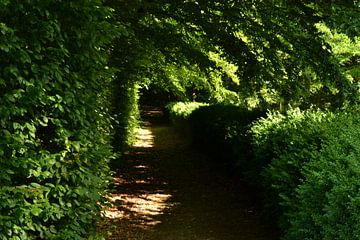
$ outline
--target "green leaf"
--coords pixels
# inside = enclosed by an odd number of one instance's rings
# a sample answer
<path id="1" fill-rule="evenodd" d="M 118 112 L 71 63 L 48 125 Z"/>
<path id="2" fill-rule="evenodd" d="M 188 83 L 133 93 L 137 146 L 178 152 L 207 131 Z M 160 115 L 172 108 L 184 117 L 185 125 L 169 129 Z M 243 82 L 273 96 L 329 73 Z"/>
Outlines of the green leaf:
<path id="1" fill-rule="evenodd" d="M 38 216 L 42 213 L 42 209 L 38 208 L 40 207 L 32 206 L 31 208 L 31 212 L 34 216 Z"/>

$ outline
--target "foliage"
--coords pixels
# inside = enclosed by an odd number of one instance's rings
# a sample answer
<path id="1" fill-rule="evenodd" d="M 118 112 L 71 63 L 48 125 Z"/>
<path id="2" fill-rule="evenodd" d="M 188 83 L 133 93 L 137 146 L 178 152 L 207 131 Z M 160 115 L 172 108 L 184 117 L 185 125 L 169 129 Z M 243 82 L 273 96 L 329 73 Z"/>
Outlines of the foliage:
<path id="1" fill-rule="evenodd" d="M 297 109 L 289 111 L 287 115 L 277 114 L 270 114 L 268 118 L 259 120 L 251 128 L 255 158 L 263 166 L 262 175 L 262 182 L 266 195 L 267 213 L 273 221 L 278 218 L 278 223 L 284 234 L 284 239 L 350 239 L 357 238 L 360 230 L 353 223 L 359 220 L 358 215 L 358 166 L 357 162 L 360 145 L 358 140 L 359 128 L 359 111 L 352 109 L 333 113 L 316 110 L 300 111 Z"/>
<path id="2" fill-rule="evenodd" d="M 113 93 L 114 97 L 113 102 L 113 115 L 116 120 L 114 126 L 114 131 L 113 146 L 115 151 L 119 153 L 124 151 L 134 142 L 135 138 L 135 132 L 139 125 L 140 114 L 138 105 L 139 97 L 139 87 L 137 83 L 132 81 L 128 82 L 126 78 L 122 79 L 118 74 L 116 81 L 121 81 L 121 83 L 115 84 Z"/>
<path id="3" fill-rule="evenodd" d="M 196 143 L 211 150 L 214 156 L 225 157 L 236 161 L 250 179 L 256 179 L 258 174 L 262 172 L 262 183 L 267 190 L 268 209 L 272 208 L 275 215 L 286 217 L 281 222 L 284 229 L 288 228 L 287 217 L 297 193 L 295 189 L 304 181 L 303 167 L 320 151 L 328 139 L 328 125 L 337 116 L 328 112 L 313 110 L 302 112 L 298 110 L 288 110 L 289 106 L 304 109 L 314 106 L 322 108 L 337 108 L 347 104 L 357 103 L 359 99 L 358 82 L 357 36 L 359 32 L 359 1 L 296 1 L 292 0 L 270 1 L 191 1 L 168 0 L 148 1 L 107 1 L 115 10 L 118 26 L 124 34 L 119 38 L 113 50 L 113 59 L 121 74 L 118 84 L 138 83 L 142 87 L 155 87 L 171 92 L 179 99 L 185 101 L 196 100 L 211 103 L 227 103 L 266 109 L 278 108 L 286 115 L 270 114 L 268 119 L 261 120 L 249 129 L 252 121 L 261 115 L 260 111 L 254 115 L 246 108 L 221 105 L 202 107 L 192 112 L 189 119 L 193 127 Z M 248 141 L 250 137 L 254 138 L 252 142 L 255 158 L 251 160 L 253 153 Z"/>
<path id="4" fill-rule="evenodd" d="M 237 166 L 243 171 L 249 171 L 249 155 L 251 154 L 249 151 L 249 141 L 247 131 L 252 121 L 264 115 L 264 112 L 255 109 L 253 110 L 248 110 L 247 108 L 231 105 L 212 105 L 201 107 L 192 112 L 189 118 L 194 144 L 200 148 L 203 149 L 217 160 L 222 161 L 234 167 Z"/>
<path id="5" fill-rule="evenodd" d="M 216 68 L 216 63 L 211 64 L 207 57 L 201 56 L 203 51 L 201 42 L 207 40 L 203 38 L 198 38 L 197 33 L 186 32 L 186 36 L 180 33 L 181 30 L 187 31 L 183 26 L 170 17 L 164 19 L 151 11 L 157 11 L 158 3 L 154 2 L 131 1 L 120 5 L 118 1 L 107 1 L 108 5 L 115 9 L 116 22 L 123 33 L 117 39 L 114 43 L 112 54 L 113 65 L 123 73 L 122 77 L 138 83 L 141 88 L 148 90 L 149 88 L 162 89 L 163 91 L 170 92 L 176 97 L 174 100 L 188 101 L 192 100 L 212 102 L 229 101 L 232 95 L 232 101 L 237 101 L 237 95 L 227 91 L 223 88 L 223 84 L 217 70 L 213 69 L 208 71 L 204 71 L 204 62 L 205 61 Z M 121 84 L 124 79 L 119 79 L 118 83 Z M 223 59 L 221 66 L 226 67 Z M 216 56 L 215 59 L 220 59 L 220 56 Z M 199 62 L 198 57 L 204 60 Z"/>
<path id="6" fill-rule="evenodd" d="M 268 114 L 267 118 L 263 118 L 255 122 L 251 128 L 251 143 L 254 154 L 254 160 L 258 168 L 256 172 L 263 175 L 258 184 L 262 185 L 265 193 L 266 214 L 273 219 L 279 219 L 279 223 L 282 228 L 286 228 L 288 220 L 283 214 L 289 209 L 288 201 L 294 197 L 294 189 L 303 181 L 301 170 L 304 164 L 308 162 L 313 152 L 319 150 L 325 138 L 326 129 L 322 126 L 327 122 L 332 121 L 334 115 L 329 112 L 324 112 L 317 110 L 300 111 L 299 109 L 288 110 L 287 114 L 274 113 Z"/>
<path id="7" fill-rule="evenodd" d="M 272 222 L 282 230 L 284 239 L 354 239 L 359 235 L 359 229 L 355 223 L 359 221 L 358 183 L 360 143 L 358 139 L 360 122 L 358 109 L 348 109 L 333 113 L 316 109 L 311 109 L 304 111 L 297 109 L 292 109 L 283 114 L 270 112 L 266 118 L 260 118 L 259 112 L 251 112 L 243 108 L 231 106 L 214 105 L 201 107 L 192 112 L 189 119 L 192 125 L 192 131 L 195 143 L 216 159 L 226 160 L 229 165 L 235 160 L 248 181 L 263 189 L 265 198 L 265 213 L 270 217 Z"/>
<path id="8" fill-rule="evenodd" d="M 358 220 L 349 210 L 356 212 L 356 162 L 357 144 L 353 145 L 345 139 L 353 139 L 356 133 L 356 117 L 317 111 L 288 111 L 287 116 L 275 114 L 257 123 L 249 130 L 251 122 L 263 115 L 262 111 L 249 111 L 247 107 L 278 108 L 285 113 L 288 106 L 334 108 L 359 102 L 358 38 L 360 26 L 359 1 L 300 1 L 290 0 L 270 1 L 140 0 L 106 1 L 107 8 L 102 0 L 40 1 L 0 0 L 0 222 L 0 239 L 84 239 L 93 234 L 93 224 L 99 212 L 102 192 L 106 181 L 107 163 L 112 154 L 110 132 L 115 129 L 113 145 L 119 152 L 129 143 L 139 115 L 138 106 L 140 89 L 155 86 L 183 101 L 194 100 L 224 105 L 204 106 L 194 110 L 185 106 L 184 118 L 189 110 L 196 142 L 235 162 L 252 178 L 263 168 L 264 185 L 269 189 L 269 203 L 279 215 L 294 217 L 287 236 L 296 238 L 305 232 L 301 226 L 308 226 L 305 238 L 347 238 L 347 234 L 358 235 L 356 228 L 346 229 L 349 223 L 337 226 L 338 234 L 329 228 L 340 212 L 353 221 Z M 251 162 L 252 153 L 248 140 L 252 133 L 256 158 Z M 327 165 L 327 159 L 333 160 L 333 165 Z M 324 190 L 325 194 L 314 192 L 318 189 Z M 317 211 L 310 216 L 310 207 Z M 340 118 L 344 125 L 332 119 Z M 296 215 L 292 208 L 297 209 L 300 215 Z M 336 197 L 344 201 L 342 206 Z M 279 202 L 280 207 L 270 204 Z M 224 147 L 222 152 L 215 151 Z"/>
<path id="9" fill-rule="evenodd" d="M 0 112 L 0 239 L 85 239 L 94 234 L 94 224 L 100 212 L 99 205 L 108 173 L 107 162 L 111 155 L 109 137 L 111 129 L 109 113 L 109 74 L 105 67 L 106 55 L 103 46 L 111 40 L 109 33 L 111 29 L 106 20 L 110 13 L 100 0 L 44 1 L 14 1 L 0 0 L 0 7 Z"/>
<path id="10" fill-rule="evenodd" d="M 166 105 L 165 112 L 166 115 L 170 120 L 174 126 L 178 131 L 180 133 L 185 137 L 183 138 L 191 139 L 193 134 L 191 131 L 191 125 L 189 119 L 192 113 L 197 109 L 205 106 L 209 106 L 209 105 L 205 103 L 195 102 L 170 102 L 170 103 Z"/>
<path id="11" fill-rule="evenodd" d="M 360 45 L 360 40 L 358 36 L 351 38 L 345 34 L 335 30 L 332 30 L 323 24 L 316 24 L 319 31 L 323 33 L 323 37 L 326 41 L 331 47 L 333 51 L 333 54 L 337 60 L 347 78 L 348 78 L 353 82 L 357 84 L 360 77 L 360 53 L 359 49 Z"/>
<path id="12" fill-rule="evenodd" d="M 272 108 L 280 106 L 285 109 L 288 105 L 307 107 L 313 104 L 323 107 L 339 107 L 345 102 L 356 102 L 358 97 L 357 84 L 345 77 L 337 59 L 332 52 L 332 46 L 315 25 L 323 23 L 333 30 L 355 34 L 358 24 L 356 20 L 358 6 L 356 2 L 326 1 L 313 2 L 288 0 L 276 1 L 205 1 L 170 1 L 166 0 L 152 1 L 137 1 L 108 1 L 108 4 L 114 7 L 118 21 L 128 35 L 116 46 L 128 54 L 119 54 L 131 60 L 131 66 L 126 68 L 137 76 L 136 80 L 146 86 L 159 86 L 173 92 L 184 100 L 194 100 L 191 96 L 196 95 L 196 100 L 208 102 L 242 103 L 265 108 Z M 349 14 L 353 16 L 348 21 L 341 17 Z M 351 26 L 352 31 L 346 31 L 345 26 Z"/>
<path id="13" fill-rule="evenodd" d="M 359 220 L 359 160 L 360 146 L 359 137 L 359 126 L 360 122 L 358 109 L 351 113 L 341 113 L 337 115 L 335 120 L 326 126 L 326 137 L 321 149 L 312 153 L 307 164 L 303 167 L 302 172 L 304 180 L 296 189 L 296 198 L 288 200 L 287 204 L 291 207 L 287 215 L 291 224 L 290 228 L 283 239 L 355 239 L 359 237 L 360 229 L 357 223 Z"/>
<path id="14" fill-rule="evenodd" d="M 209 105 L 205 103 L 195 102 L 172 102 L 167 105 L 166 108 L 169 112 L 171 117 L 176 118 L 187 119 L 191 115 L 193 111 L 199 108 L 204 106 L 208 106 Z"/>

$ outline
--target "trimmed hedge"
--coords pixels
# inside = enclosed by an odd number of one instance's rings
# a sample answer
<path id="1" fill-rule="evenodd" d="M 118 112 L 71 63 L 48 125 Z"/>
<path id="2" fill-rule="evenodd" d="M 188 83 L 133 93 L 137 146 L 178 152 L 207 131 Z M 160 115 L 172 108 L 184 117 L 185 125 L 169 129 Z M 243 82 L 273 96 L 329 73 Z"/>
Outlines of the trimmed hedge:
<path id="1" fill-rule="evenodd" d="M 360 142 L 358 138 L 360 131 L 360 117 L 358 110 L 341 111 L 336 113 L 324 112 L 317 110 L 310 110 L 302 112 L 298 110 L 290 110 L 286 116 L 278 114 L 273 114 L 268 117 L 257 122 L 252 128 L 253 140 L 253 147 L 256 154 L 255 160 L 263 163 L 262 181 L 266 194 L 267 213 L 273 219 L 278 219 L 279 226 L 283 233 L 283 239 L 290 240 L 315 239 L 358 239 L 360 235 L 360 228 L 355 223 L 359 221 L 360 211 L 359 191 L 360 167 L 359 163 L 360 155 Z"/>
<path id="2" fill-rule="evenodd" d="M 169 113 L 170 116 L 173 121 L 181 120 L 185 120 L 188 119 L 191 114 L 197 109 L 204 106 L 208 106 L 209 104 L 198 102 L 172 102 L 168 104 L 167 104 L 165 108 Z"/>
<path id="3" fill-rule="evenodd" d="M 105 21 L 109 14 L 108 9 L 104 8 L 101 0 L 74 0 L 68 1 L 44 0 L 0 0 L 0 160 L 0 239 L 14 240 L 41 239 L 87 239 L 91 236 L 95 236 L 95 223 L 100 212 L 100 203 L 108 171 L 107 163 L 112 154 L 110 143 L 110 118 L 108 112 L 110 78 L 108 72 L 105 68 L 107 54 L 101 48 L 111 40 L 108 33 L 111 28 Z"/>
<path id="4" fill-rule="evenodd" d="M 360 238 L 360 228 L 357 224 L 360 220 L 360 127 L 360 110 L 356 108 L 335 112 L 331 112 L 312 109 L 304 111 L 297 109 L 289 110 L 285 115 L 278 113 L 269 113 L 266 118 L 259 118 L 263 113 L 257 111 L 253 112 L 233 106 L 224 106 L 219 105 L 201 107 L 191 113 L 189 120 L 191 124 L 196 146 L 202 146 L 204 151 L 212 155 L 215 159 L 226 159 L 232 163 L 232 167 L 240 166 L 241 171 L 249 182 L 262 189 L 264 194 L 265 214 L 282 230 L 282 240 L 297 240 L 310 239 L 314 240 L 333 239 L 347 240 Z"/>
<path id="5" fill-rule="evenodd" d="M 135 139 L 136 130 L 139 126 L 140 112 L 138 104 L 139 98 L 139 87 L 137 82 L 132 79 L 127 79 L 121 72 L 117 72 L 116 77 L 114 90 L 113 107 L 113 115 L 115 119 L 114 128 L 114 133 L 113 144 L 114 149 L 117 153 L 121 153 L 126 151 L 134 143 Z"/>
<path id="6" fill-rule="evenodd" d="M 266 113 L 258 110 L 249 110 L 242 107 L 230 105 L 213 105 L 209 106 L 203 106 L 193 111 L 189 118 L 194 145 L 201 149 L 202 149 L 212 155 L 214 159 L 231 166 L 240 169 L 243 173 L 250 171 L 250 166 L 248 161 L 251 157 L 252 153 L 249 145 L 250 141 L 248 133 L 249 127 L 252 122 L 265 114 Z"/>
<path id="7" fill-rule="evenodd" d="M 291 240 L 310 239 L 314 240 L 333 239 L 345 240 L 352 239 L 360 239 L 360 228 L 359 224 L 360 220 L 360 156 L 360 111 L 356 111 L 351 113 L 341 113 L 337 114 L 333 122 L 320 126 L 325 129 L 324 143 L 319 151 L 313 151 L 307 163 L 302 167 L 303 180 L 295 190 L 295 197 L 286 201 L 290 208 L 286 215 L 290 222 L 290 227 L 285 232 L 285 237 L 282 239 Z"/>
<path id="8" fill-rule="evenodd" d="M 327 122 L 331 122 L 335 114 L 318 110 L 310 110 L 302 112 L 298 109 L 288 111 L 286 115 L 278 113 L 271 113 L 265 118 L 259 119 L 251 128 L 251 147 L 254 152 L 254 165 L 257 166 L 257 174 L 262 176 L 257 184 L 261 185 L 265 193 L 265 200 L 266 214 L 270 218 L 279 220 L 277 224 L 286 230 L 288 223 L 288 219 L 284 215 L 288 208 L 288 200 L 294 198 L 294 189 L 302 182 L 302 175 L 301 170 L 304 164 L 308 162 L 313 152 L 320 149 L 325 137 L 326 129 L 321 126 Z"/>

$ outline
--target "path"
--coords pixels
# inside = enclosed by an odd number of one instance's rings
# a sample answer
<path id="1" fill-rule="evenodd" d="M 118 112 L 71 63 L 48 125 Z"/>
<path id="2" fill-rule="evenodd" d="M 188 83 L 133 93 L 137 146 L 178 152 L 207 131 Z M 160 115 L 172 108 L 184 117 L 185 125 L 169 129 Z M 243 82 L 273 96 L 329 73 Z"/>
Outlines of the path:
<path id="1" fill-rule="evenodd" d="M 143 127 L 138 133 L 138 140 L 131 151 L 125 156 L 114 177 L 114 189 L 110 199 L 113 203 L 113 207 L 104 212 L 106 216 L 99 227 L 107 231 L 107 239 L 122 240 L 273 240 L 277 239 L 272 231 L 261 223 L 250 191 L 240 180 L 228 176 L 225 171 L 208 164 L 207 157 L 191 148 L 187 141 L 176 133 L 173 127 L 165 124 L 158 123 L 152 118 L 152 122 L 145 122 Z M 148 111 L 148 118 L 155 117 L 162 112 L 154 111 Z"/>

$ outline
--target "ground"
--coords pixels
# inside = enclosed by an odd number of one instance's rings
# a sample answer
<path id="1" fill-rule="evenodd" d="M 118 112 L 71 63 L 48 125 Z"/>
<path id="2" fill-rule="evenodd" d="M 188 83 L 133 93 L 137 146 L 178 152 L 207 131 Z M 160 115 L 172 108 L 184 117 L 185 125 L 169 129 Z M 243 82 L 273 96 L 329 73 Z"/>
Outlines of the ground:
<path id="1" fill-rule="evenodd" d="M 211 164 L 210 158 L 192 147 L 187 137 L 177 131 L 169 124 L 157 121 L 162 113 L 158 108 L 147 109 L 143 126 L 138 132 L 137 141 L 132 148 L 120 161 L 117 165 L 113 179 L 113 185 L 109 199 L 113 206 L 104 210 L 104 216 L 98 227 L 107 240 L 243 240 L 273 240 L 278 239 L 276 233 L 260 219 L 258 197 L 250 187 L 246 185 L 238 175 L 230 172 L 224 166 Z"/>

